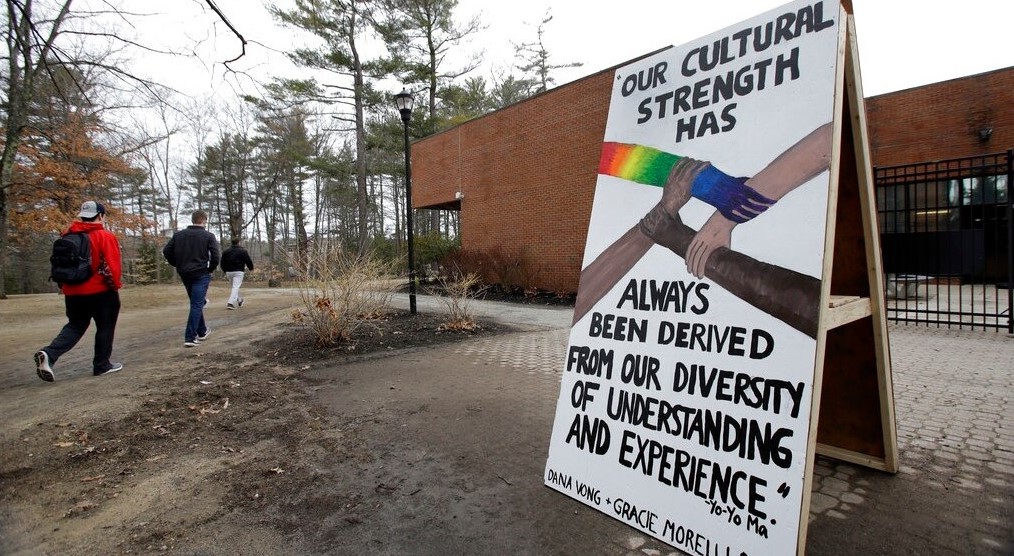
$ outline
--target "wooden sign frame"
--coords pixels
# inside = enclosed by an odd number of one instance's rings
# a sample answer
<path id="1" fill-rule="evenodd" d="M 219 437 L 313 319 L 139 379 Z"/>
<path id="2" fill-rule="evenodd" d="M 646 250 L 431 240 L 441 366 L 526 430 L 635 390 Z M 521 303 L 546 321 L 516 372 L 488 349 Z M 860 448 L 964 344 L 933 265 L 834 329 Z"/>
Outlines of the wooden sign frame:
<path id="1" fill-rule="evenodd" d="M 818 454 L 892 473 L 898 471 L 898 452 L 892 377 L 884 301 L 884 284 L 873 180 L 854 20 L 849 3 L 842 6 L 841 21 L 845 22 L 840 40 L 831 169 L 831 191 L 829 196 L 820 323 L 818 331 L 811 427 L 807 458 L 804 494 L 800 518 L 798 554 L 804 553 L 813 476 L 814 455 Z"/>

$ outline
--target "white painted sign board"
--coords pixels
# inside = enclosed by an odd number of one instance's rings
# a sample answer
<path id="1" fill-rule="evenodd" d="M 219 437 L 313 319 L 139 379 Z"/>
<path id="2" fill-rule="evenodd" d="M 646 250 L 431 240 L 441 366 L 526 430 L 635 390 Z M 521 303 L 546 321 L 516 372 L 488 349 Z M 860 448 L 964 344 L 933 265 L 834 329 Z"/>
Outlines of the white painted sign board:
<path id="1" fill-rule="evenodd" d="M 690 554 L 772 555 L 797 553 L 806 482 L 818 344 L 818 332 L 828 217 L 832 132 L 844 34 L 838 2 L 797 1 L 691 42 L 650 55 L 616 70 L 581 278 L 544 479 L 546 485 Z"/>

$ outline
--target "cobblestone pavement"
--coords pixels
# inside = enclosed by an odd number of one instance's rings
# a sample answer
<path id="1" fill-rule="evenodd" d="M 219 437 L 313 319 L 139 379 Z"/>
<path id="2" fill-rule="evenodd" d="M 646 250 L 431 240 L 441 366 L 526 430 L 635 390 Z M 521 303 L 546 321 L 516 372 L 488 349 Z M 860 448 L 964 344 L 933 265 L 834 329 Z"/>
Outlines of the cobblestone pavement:
<path id="1" fill-rule="evenodd" d="M 879 554 L 948 554 L 1014 555 L 1014 338 L 1004 333 L 889 325 L 900 459 L 900 471 L 895 476 L 823 457 L 816 459 L 807 549 L 810 555 Z M 495 366 L 515 370 L 528 391 L 545 392 L 542 404 L 554 405 L 569 332 L 570 311 L 529 308 L 522 323 L 538 322 L 542 330 L 483 339 L 453 347 L 463 364 L 479 367 Z M 614 542 L 629 554 L 676 554 L 673 549 L 630 529 Z M 503 319 L 495 305 L 479 305 L 476 313 Z"/>

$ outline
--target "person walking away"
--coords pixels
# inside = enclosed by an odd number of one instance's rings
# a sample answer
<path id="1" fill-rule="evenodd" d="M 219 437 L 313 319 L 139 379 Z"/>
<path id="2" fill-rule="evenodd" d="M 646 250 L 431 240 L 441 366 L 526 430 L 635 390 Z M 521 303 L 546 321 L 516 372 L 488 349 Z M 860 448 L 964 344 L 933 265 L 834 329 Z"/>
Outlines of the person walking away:
<path id="1" fill-rule="evenodd" d="M 58 284 L 64 296 L 66 313 L 68 321 L 51 343 L 34 354 L 37 376 L 48 383 L 56 381 L 53 366 L 62 355 L 74 347 L 84 335 L 91 321 L 95 321 L 96 330 L 92 365 L 94 377 L 120 371 L 123 367 L 122 363 L 110 362 L 120 303 L 118 291 L 121 287 L 121 250 L 116 236 L 104 228 L 106 209 L 102 204 L 94 201 L 88 201 L 82 204 L 79 214 L 80 221 L 74 221 L 63 235 L 85 233 L 90 249 L 90 274 L 84 282 L 75 284 L 67 283 Z"/>
<path id="2" fill-rule="evenodd" d="M 204 211 L 198 210 L 191 215 L 192 224 L 185 229 L 176 232 L 163 249 L 163 256 L 171 266 L 175 267 L 185 287 L 189 300 L 190 308 L 184 334 L 184 347 L 195 347 L 208 338 L 209 332 L 204 315 L 204 307 L 207 303 L 207 295 L 212 273 L 217 267 L 220 261 L 220 248 L 215 235 L 205 229 L 208 217 Z"/>
<path id="3" fill-rule="evenodd" d="M 221 263 L 221 267 L 231 284 L 231 292 L 226 307 L 227 309 L 232 310 L 243 305 L 243 299 L 240 295 L 240 289 L 244 279 L 244 273 L 245 269 L 253 270 L 254 266 L 247 250 L 243 247 L 239 245 L 241 239 L 237 238 L 231 238 L 231 246 L 222 253 Z"/>

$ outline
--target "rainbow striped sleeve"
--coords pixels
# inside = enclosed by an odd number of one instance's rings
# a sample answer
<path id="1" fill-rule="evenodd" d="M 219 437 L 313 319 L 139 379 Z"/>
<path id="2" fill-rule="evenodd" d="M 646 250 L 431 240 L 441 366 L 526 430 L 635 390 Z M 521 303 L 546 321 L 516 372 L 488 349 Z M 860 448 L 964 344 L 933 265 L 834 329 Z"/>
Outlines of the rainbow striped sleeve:
<path id="1" fill-rule="evenodd" d="M 683 157 L 646 146 L 624 143 L 604 142 L 603 145 L 598 173 L 613 176 L 643 184 L 655 186 L 664 186 L 669 173 L 674 165 Z"/>

